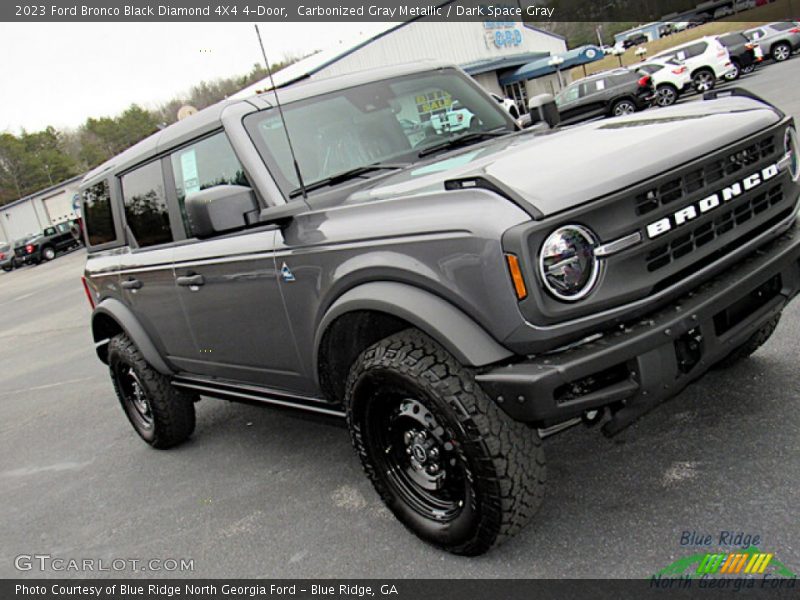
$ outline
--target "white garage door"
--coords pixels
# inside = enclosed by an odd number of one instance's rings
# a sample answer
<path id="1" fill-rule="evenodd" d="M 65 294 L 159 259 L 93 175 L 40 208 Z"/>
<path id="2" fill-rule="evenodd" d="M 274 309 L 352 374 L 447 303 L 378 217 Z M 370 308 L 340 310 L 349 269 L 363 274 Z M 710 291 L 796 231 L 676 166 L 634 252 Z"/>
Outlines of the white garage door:
<path id="1" fill-rule="evenodd" d="M 76 218 L 73 208 L 72 190 L 65 190 L 49 198 L 44 198 L 43 203 L 46 211 L 51 223 L 55 224 Z"/>
<path id="2" fill-rule="evenodd" d="M 10 240 L 15 240 L 32 233 L 37 233 L 42 230 L 41 226 L 31 202 L 26 202 L 22 204 L 3 209 L 0 213 L 4 228 Z"/>

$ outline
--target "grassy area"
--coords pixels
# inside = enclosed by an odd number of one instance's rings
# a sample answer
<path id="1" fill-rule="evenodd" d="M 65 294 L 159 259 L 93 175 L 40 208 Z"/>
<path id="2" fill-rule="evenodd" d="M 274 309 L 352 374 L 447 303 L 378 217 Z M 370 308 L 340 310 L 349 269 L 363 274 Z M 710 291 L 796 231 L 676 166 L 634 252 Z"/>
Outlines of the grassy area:
<path id="1" fill-rule="evenodd" d="M 784 19 L 791 9 L 800 10 L 800 0 L 779 0 L 773 3 L 762 6 L 719 21 L 712 22 L 636 47 L 629 48 L 621 57 L 623 66 L 634 64 L 642 60 L 634 54 L 637 48 L 642 47 L 647 49 L 646 57 L 651 57 L 668 48 L 706 36 L 718 35 L 750 28 L 770 22 Z M 585 73 L 589 75 L 600 71 L 619 67 L 619 60 L 617 56 L 610 55 L 599 61 L 585 65 Z M 569 81 L 584 77 L 584 67 L 578 67 L 570 70 L 568 74 Z M 750 20 L 744 21 L 744 16 Z"/>

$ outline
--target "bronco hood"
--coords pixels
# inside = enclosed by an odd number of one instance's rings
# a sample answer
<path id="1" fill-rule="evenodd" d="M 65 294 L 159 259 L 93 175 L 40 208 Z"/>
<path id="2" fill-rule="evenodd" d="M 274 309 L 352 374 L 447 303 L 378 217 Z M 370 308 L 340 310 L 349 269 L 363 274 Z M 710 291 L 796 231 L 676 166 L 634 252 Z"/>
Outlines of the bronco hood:
<path id="1" fill-rule="evenodd" d="M 709 101 L 699 101 L 671 107 L 654 109 L 628 116 L 597 121 L 541 134 L 524 133 L 465 148 L 431 163 L 413 167 L 378 180 L 350 196 L 348 202 L 387 199 L 441 190 L 446 180 L 483 176 L 496 181 L 528 205 L 532 212 L 548 216 L 633 185 L 728 145 L 777 123 L 781 117 L 772 107 L 748 98 L 733 97 Z"/>

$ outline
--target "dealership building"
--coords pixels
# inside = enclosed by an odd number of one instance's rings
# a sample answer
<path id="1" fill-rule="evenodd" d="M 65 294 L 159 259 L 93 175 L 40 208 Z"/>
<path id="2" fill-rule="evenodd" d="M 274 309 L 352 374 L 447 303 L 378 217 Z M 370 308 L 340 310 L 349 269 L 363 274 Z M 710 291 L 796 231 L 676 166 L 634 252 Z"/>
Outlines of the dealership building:
<path id="1" fill-rule="evenodd" d="M 602 51 L 592 47 L 582 53 L 571 51 L 577 58 L 570 59 L 565 38 L 518 21 L 451 22 L 445 23 L 420 18 L 394 25 L 376 35 L 322 51 L 300 60 L 274 74 L 275 86 L 282 87 L 308 79 L 325 78 L 382 66 L 430 60 L 446 61 L 458 65 L 471 75 L 488 91 L 513 99 L 521 110 L 525 110 L 528 98 L 541 93 L 557 93 L 559 89 L 559 72 L 549 63 L 554 56 L 562 57 L 558 68 L 563 69 L 602 58 Z M 237 93 L 237 97 L 245 97 L 271 88 L 269 80 L 265 79 Z"/>
<path id="2" fill-rule="evenodd" d="M 79 184 L 83 176 L 81 175 L 27 196 L 0 207 L 0 240 L 11 241 L 42 231 L 45 227 L 73 219 L 79 217 L 78 192 Z"/>

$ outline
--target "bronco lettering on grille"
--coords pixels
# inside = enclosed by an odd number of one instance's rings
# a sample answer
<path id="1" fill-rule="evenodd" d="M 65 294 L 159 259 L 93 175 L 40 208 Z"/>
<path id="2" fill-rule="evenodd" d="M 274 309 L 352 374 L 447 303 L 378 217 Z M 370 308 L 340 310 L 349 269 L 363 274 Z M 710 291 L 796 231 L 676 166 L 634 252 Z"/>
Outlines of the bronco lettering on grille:
<path id="1" fill-rule="evenodd" d="M 770 179 L 778 175 L 779 169 L 777 164 L 771 164 L 760 171 L 752 174 L 740 181 L 734 183 L 718 192 L 704 198 L 669 215 L 647 225 L 646 229 L 649 238 L 653 239 L 706 213 L 737 197 L 743 193 L 754 189 Z"/>

